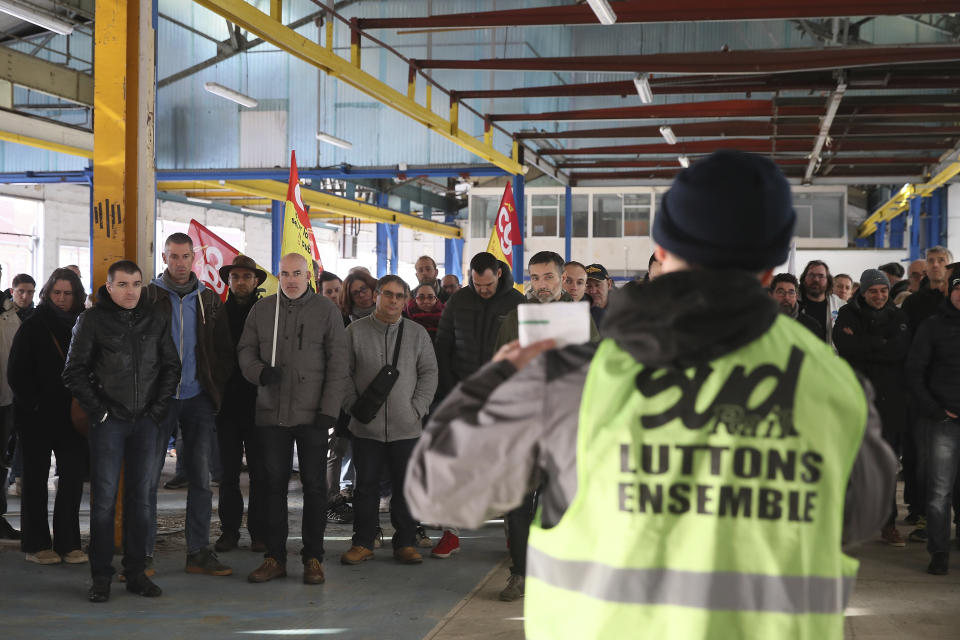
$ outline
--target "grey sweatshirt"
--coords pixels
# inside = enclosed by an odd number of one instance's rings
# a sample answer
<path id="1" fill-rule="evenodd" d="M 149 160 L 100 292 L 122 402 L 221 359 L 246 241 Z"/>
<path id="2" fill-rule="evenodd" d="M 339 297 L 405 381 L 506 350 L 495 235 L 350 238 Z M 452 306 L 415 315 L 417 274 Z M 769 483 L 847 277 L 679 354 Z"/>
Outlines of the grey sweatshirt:
<path id="1" fill-rule="evenodd" d="M 352 322 L 346 329 L 349 354 L 349 372 L 351 381 L 344 399 L 344 410 L 348 410 L 386 363 L 392 363 L 398 329 L 401 321 L 404 327 L 397 367 L 399 375 L 384 405 L 368 425 L 351 418 L 349 429 L 357 437 L 385 442 L 418 438 L 422 431 L 422 418 L 428 411 L 436 390 L 438 381 L 438 366 L 432 342 L 426 330 L 419 324 L 406 318 L 389 325 L 377 319 L 375 313 Z"/>

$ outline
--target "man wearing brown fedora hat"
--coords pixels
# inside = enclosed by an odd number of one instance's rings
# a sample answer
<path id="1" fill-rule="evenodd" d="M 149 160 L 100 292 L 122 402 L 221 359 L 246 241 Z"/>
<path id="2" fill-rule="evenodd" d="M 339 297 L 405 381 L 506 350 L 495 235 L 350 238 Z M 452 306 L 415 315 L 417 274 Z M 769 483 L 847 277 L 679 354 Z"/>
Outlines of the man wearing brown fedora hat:
<path id="1" fill-rule="evenodd" d="M 224 305 L 233 342 L 233 369 L 224 390 L 221 410 L 217 418 L 217 433 L 222 463 L 222 476 L 220 485 L 218 510 L 221 526 L 221 535 L 214 545 L 217 552 L 228 552 L 238 547 L 244 504 L 239 482 L 243 457 L 246 451 L 249 482 L 249 497 L 247 509 L 247 527 L 251 540 L 251 551 L 261 552 L 265 551 L 264 506 L 262 495 L 262 463 L 259 447 L 253 444 L 255 407 L 257 390 L 256 386 L 246 381 L 239 368 L 236 349 L 249 311 L 259 298 L 259 288 L 268 276 L 249 256 L 238 255 L 231 264 L 219 268 L 220 277 L 229 287 L 228 297 Z"/>

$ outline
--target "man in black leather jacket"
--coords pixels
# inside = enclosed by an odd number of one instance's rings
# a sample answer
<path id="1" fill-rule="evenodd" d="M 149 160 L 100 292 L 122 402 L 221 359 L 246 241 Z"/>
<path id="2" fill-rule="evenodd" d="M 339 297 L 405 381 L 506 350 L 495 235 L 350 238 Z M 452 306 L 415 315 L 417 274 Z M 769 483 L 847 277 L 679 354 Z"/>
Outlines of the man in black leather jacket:
<path id="1" fill-rule="evenodd" d="M 149 597 L 161 596 L 161 590 L 144 574 L 147 531 L 154 525 L 149 516 L 149 491 L 157 462 L 158 429 L 180 378 L 180 360 L 171 336 L 169 317 L 154 310 L 141 295 L 143 284 L 142 272 L 134 262 L 122 259 L 109 267 L 106 285 L 99 290 L 96 305 L 81 315 L 75 326 L 63 375 L 64 383 L 88 415 L 90 424 L 89 439 L 91 462 L 91 520 L 90 561 L 93 583 L 87 596 L 93 603 L 109 600 L 114 540 L 114 509 L 121 468 L 124 472 L 124 572 L 128 591 Z"/>

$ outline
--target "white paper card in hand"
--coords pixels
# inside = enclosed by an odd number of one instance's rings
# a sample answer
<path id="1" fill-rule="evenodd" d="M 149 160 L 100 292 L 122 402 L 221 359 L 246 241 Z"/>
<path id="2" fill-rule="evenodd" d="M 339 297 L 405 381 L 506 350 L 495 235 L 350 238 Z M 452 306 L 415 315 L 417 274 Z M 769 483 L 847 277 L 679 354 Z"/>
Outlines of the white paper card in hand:
<path id="1" fill-rule="evenodd" d="M 553 338 L 559 347 L 587 343 L 590 339 L 590 321 L 589 304 L 585 302 L 552 302 L 538 304 L 534 303 L 522 304 L 518 307 L 518 332 L 520 345 L 524 347 L 538 341 Z"/>

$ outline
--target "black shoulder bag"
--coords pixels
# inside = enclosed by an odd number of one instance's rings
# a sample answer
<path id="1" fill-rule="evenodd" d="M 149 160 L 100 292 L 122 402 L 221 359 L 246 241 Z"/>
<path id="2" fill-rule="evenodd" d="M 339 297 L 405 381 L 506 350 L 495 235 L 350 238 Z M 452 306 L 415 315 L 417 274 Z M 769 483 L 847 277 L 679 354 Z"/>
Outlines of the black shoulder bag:
<path id="1" fill-rule="evenodd" d="M 404 324 L 401 318 L 397 335 L 393 357 L 393 363 L 384 365 L 360 396 L 350 408 L 350 415 L 361 423 L 367 424 L 372 421 L 385 402 L 392 388 L 395 384 L 399 376 L 397 366 Z"/>

